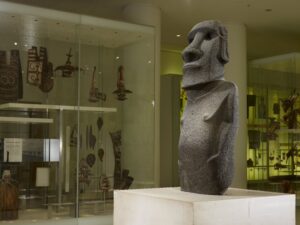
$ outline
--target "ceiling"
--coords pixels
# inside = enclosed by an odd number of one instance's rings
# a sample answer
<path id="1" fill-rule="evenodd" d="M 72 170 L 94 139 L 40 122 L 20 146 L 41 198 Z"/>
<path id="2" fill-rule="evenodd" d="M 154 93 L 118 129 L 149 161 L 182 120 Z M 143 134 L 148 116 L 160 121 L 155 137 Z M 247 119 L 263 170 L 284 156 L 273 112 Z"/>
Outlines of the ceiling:
<path id="1" fill-rule="evenodd" d="M 15 2 L 72 12 L 119 20 L 122 19 L 122 10 L 127 4 L 139 2 L 150 3 L 160 8 L 162 13 L 162 44 L 163 48 L 181 49 L 186 45 L 186 41 L 185 37 L 192 26 L 200 21 L 208 19 L 216 19 L 225 22 L 234 22 L 246 24 L 247 30 L 248 58 L 251 59 L 299 51 L 300 52 L 300 0 L 200 0 L 59 0 L 10 0 L 10 2 Z M 182 34 L 182 37 L 177 38 L 175 34 Z"/>

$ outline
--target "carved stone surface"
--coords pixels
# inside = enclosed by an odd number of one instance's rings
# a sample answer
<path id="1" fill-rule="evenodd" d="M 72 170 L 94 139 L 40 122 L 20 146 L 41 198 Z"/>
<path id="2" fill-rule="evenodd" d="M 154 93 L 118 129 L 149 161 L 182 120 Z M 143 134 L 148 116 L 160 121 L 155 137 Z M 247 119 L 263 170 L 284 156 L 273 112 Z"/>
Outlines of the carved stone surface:
<path id="1" fill-rule="evenodd" d="M 188 36 L 189 44 L 182 53 L 184 62 L 183 69 L 184 73 L 182 87 L 186 91 L 187 97 L 187 105 L 183 114 L 181 131 L 179 143 L 179 169 L 181 186 L 181 190 L 184 191 L 205 194 L 223 194 L 232 182 L 233 174 L 234 170 L 233 165 L 233 145 L 237 128 L 238 112 L 238 105 L 237 88 L 234 83 L 224 80 L 224 65 L 229 61 L 227 49 L 227 32 L 226 28 L 216 21 L 204 21 L 194 26 Z"/>

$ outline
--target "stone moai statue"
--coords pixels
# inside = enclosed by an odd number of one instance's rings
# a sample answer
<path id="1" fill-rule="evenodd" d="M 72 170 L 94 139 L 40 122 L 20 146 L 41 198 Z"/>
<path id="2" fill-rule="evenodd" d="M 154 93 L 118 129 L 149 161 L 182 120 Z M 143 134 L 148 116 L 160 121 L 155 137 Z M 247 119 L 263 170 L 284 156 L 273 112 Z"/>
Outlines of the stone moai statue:
<path id="1" fill-rule="evenodd" d="M 181 186 L 181 190 L 194 193 L 218 195 L 223 194 L 232 182 L 234 170 L 233 165 L 233 156 L 235 135 L 238 125 L 238 91 L 235 84 L 224 80 L 224 66 L 229 60 L 227 48 L 227 29 L 217 21 L 205 21 L 195 25 L 188 35 L 189 44 L 184 50 L 182 54 L 184 62 L 182 88 L 186 91 L 187 97 L 187 104 L 183 114 L 181 131 L 179 143 L 179 169 Z"/>

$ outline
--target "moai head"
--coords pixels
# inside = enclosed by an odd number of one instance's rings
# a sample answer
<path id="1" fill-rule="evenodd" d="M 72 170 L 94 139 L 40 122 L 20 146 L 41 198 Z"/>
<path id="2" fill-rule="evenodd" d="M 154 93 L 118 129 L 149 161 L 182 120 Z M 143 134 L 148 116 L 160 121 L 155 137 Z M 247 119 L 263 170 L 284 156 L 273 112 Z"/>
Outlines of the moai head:
<path id="1" fill-rule="evenodd" d="M 200 22 L 193 27 L 189 33 L 188 36 L 189 45 L 185 48 L 182 54 L 184 62 L 183 70 L 184 74 L 182 88 L 189 88 L 197 85 L 224 78 L 224 66 L 229 60 L 227 48 L 227 32 L 226 28 L 217 21 L 210 20 L 208 21 Z"/>

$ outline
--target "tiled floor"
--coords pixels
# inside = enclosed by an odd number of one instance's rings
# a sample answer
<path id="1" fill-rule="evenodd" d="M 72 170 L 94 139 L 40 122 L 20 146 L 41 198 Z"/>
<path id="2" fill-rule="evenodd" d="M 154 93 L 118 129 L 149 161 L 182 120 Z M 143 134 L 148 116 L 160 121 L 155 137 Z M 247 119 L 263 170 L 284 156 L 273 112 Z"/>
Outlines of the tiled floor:
<path id="1" fill-rule="evenodd" d="M 1 220 L 0 225 L 113 225 L 113 220 L 112 215 L 104 215 L 100 216 L 81 217 L 79 220 L 70 218 L 69 219 L 56 217 L 49 220 L 48 219 L 44 219 L 36 220 L 38 219 L 30 220 L 26 220 L 6 221 L 2 221 Z"/>

